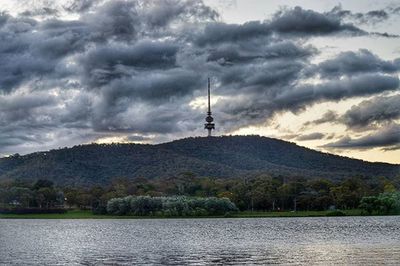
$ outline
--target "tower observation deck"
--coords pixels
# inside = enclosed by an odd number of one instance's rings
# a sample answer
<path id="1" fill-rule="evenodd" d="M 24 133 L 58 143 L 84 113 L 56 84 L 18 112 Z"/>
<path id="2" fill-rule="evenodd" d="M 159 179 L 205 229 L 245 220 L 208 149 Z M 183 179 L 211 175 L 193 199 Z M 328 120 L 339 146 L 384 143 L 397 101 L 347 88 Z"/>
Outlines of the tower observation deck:
<path id="1" fill-rule="evenodd" d="M 205 123 L 205 127 L 204 128 L 208 130 L 208 137 L 211 137 L 211 132 L 214 128 L 215 130 L 215 124 L 213 123 L 214 119 L 213 119 L 211 110 L 210 101 L 210 78 L 208 78 L 208 108 L 207 117 L 205 119 L 207 123 Z"/>

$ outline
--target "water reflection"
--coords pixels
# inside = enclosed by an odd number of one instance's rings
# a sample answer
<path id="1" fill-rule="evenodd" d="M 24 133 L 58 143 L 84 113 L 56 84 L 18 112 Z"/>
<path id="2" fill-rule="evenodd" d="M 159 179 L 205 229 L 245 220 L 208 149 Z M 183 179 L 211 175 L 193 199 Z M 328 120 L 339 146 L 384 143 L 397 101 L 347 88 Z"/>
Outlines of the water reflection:
<path id="1" fill-rule="evenodd" d="M 145 220 L 0 220 L 0 264 L 13 265 L 29 264 L 44 265 L 130 265 L 134 264 L 145 265 L 222 265 L 267 264 L 312 265 L 345 264 L 367 265 L 388 264 L 398 265 L 400 258 L 400 217 L 332 217 L 328 218 L 243 219 L 197 219 Z"/>

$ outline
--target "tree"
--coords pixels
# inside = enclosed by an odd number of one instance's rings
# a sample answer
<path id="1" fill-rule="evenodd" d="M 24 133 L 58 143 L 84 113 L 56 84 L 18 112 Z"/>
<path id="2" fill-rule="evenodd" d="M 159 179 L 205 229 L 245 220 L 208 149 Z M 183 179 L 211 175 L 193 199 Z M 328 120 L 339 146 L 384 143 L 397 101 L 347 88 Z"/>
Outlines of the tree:
<path id="1" fill-rule="evenodd" d="M 45 207 L 47 208 L 54 207 L 54 206 L 57 201 L 57 192 L 51 187 L 40 187 L 42 188 L 38 189 L 36 193 L 37 195 L 36 197 L 40 202 L 39 206 L 42 208 Z"/>
<path id="2" fill-rule="evenodd" d="M 54 184 L 52 181 L 43 179 L 38 179 L 40 180 L 37 180 L 33 186 L 33 187 L 35 190 L 39 190 L 41 188 L 52 188 Z"/>
<path id="3" fill-rule="evenodd" d="M 369 214 L 371 214 L 375 211 L 379 211 L 380 209 L 380 202 L 377 196 L 370 196 L 366 197 L 363 197 L 360 202 L 359 208 L 365 211 Z"/>
<path id="4" fill-rule="evenodd" d="M 7 195 L 9 196 L 8 200 L 9 202 L 13 201 L 17 202 L 20 206 L 21 207 L 29 207 L 30 205 L 31 200 L 33 199 L 33 194 L 29 188 L 19 187 L 13 187 L 10 189 L 10 193 Z"/>

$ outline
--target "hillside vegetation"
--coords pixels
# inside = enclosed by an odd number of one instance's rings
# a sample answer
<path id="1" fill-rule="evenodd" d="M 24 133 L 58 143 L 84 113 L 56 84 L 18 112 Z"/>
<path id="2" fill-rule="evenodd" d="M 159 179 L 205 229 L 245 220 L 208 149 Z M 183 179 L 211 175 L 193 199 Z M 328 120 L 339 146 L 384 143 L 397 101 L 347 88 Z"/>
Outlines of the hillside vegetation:
<path id="1" fill-rule="evenodd" d="M 0 180 L 10 179 L 33 180 L 44 178 L 52 181 L 60 185 L 88 185 L 109 183 L 111 179 L 124 177 L 129 179 L 138 177 L 151 178 L 173 177 L 188 172 L 200 177 L 208 176 L 217 178 L 246 177 L 256 176 L 262 174 L 312 178 L 321 177 L 336 180 L 352 176 L 362 176 L 371 177 L 384 176 L 388 178 L 394 178 L 400 175 L 400 166 L 386 163 L 372 163 L 319 152 L 277 139 L 255 136 L 226 136 L 207 138 L 188 138 L 157 145 L 125 144 L 97 144 L 83 145 L 44 152 L 39 152 L 22 156 L 17 155 L 0 159 Z"/>

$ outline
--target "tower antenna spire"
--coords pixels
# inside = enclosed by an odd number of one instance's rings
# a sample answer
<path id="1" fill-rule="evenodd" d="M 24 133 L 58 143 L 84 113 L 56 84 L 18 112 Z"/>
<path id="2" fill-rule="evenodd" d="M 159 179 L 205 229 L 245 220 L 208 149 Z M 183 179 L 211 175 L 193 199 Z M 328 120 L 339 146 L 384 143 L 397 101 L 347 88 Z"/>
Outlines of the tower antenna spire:
<path id="1" fill-rule="evenodd" d="M 210 98 L 210 78 L 208 78 L 208 113 L 211 113 Z"/>
<path id="2" fill-rule="evenodd" d="M 208 76 L 208 110 L 206 119 L 205 119 L 207 123 L 205 125 L 205 129 L 207 129 L 208 133 L 208 137 L 211 137 L 211 132 L 214 128 L 215 130 L 215 124 L 213 123 L 214 119 L 213 119 L 211 111 L 210 96 L 210 79 Z"/>

